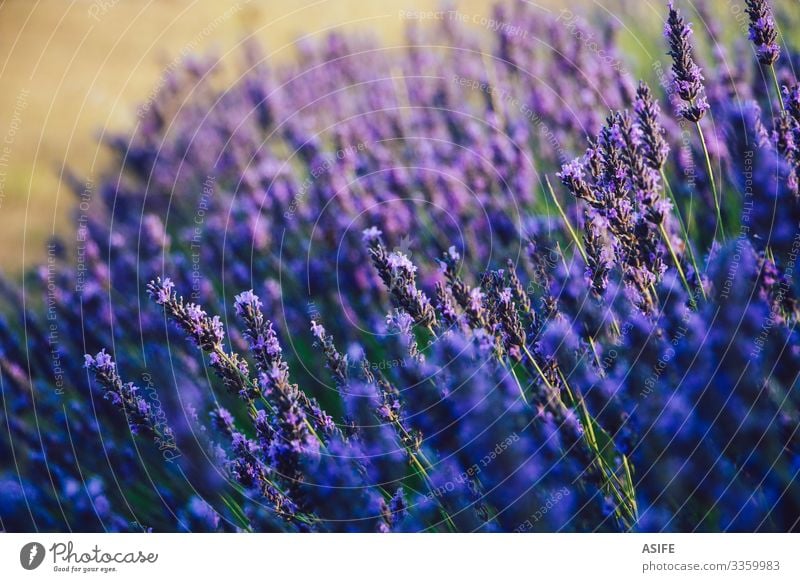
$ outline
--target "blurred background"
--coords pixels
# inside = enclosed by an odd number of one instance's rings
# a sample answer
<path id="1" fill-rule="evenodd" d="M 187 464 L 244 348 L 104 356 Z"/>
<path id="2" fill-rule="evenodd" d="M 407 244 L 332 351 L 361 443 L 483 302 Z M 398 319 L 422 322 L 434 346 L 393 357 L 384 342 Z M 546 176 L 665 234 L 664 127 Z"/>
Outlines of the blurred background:
<path id="1" fill-rule="evenodd" d="M 0 221 L 0 268 L 8 275 L 16 274 L 42 260 L 46 238 L 71 232 L 70 215 L 78 200 L 63 181 L 68 169 L 83 179 L 101 176 L 107 157 L 100 140 L 113 134 L 127 133 L 137 124 L 137 105 L 146 101 L 186 55 L 214 53 L 224 60 L 241 58 L 241 42 L 250 35 L 258 38 L 271 62 L 291 60 L 299 41 L 319 41 L 332 31 L 348 31 L 375 36 L 385 45 L 402 44 L 404 30 L 413 13 L 440 10 L 458 10 L 464 23 L 486 33 L 493 3 L 485 0 L 436 1 L 410 0 L 371 2 L 353 0 L 0 0 Z M 664 52 L 659 39 L 665 4 L 657 1 L 572 0 L 567 10 L 589 17 L 598 10 L 618 21 L 623 47 L 629 47 L 630 64 L 647 73 L 646 63 Z M 742 14 L 744 1 L 713 0 L 714 19 L 731 20 Z M 544 17 L 567 9 L 559 0 L 523 1 L 541 8 Z M 703 27 L 702 14 L 693 11 L 699 28 Z"/>

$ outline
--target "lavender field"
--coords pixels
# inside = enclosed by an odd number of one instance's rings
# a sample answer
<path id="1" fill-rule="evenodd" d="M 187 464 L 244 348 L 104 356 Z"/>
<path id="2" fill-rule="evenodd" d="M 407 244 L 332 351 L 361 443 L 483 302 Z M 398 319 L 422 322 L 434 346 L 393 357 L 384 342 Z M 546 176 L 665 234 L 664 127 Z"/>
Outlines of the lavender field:
<path id="1" fill-rule="evenodd" d="M 112 159 L 99 179 L 68 173 L 74 208 L 69 236 L 48 240 L 42 265 L 0 284 L 0 531 L 19 532 L 791 532 L 800 530 L 800 350 L 797 262 L 800 244 L 800 53 L 791 36 L 793 0 L 743 0 L 738 27 L 723 27 L 705 2 L 658 5 L 649 18 L 664 31 L 646 57 L 620 41 L 619 23 L 609 12 L 540 8 L 525 2 L 501 2 L 483 16 L 454 10 L 402 11 L 406 41 L 390 50 L 362 35 L 331 32 L 322 40 L 300 42 L 295 60 L 272 59 L 256 41 L 245 42 L 238 65 L 193 52 L 137 110 L 136 127 L 105 140 Z"/>

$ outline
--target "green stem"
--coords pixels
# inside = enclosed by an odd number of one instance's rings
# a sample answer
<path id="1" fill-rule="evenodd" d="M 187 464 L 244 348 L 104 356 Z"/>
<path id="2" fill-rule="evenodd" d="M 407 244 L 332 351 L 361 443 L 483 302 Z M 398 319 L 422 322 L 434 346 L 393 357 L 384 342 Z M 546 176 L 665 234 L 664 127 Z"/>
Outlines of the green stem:
<path id="1" fill-rule="evenodd" d="M 703 131 L 700 122 L 697 120 L 696 125 L 701 143 L 705 155 L 706 167 L 709 177 L 712 189 L 717 219 L 718 226 L 723 242 L 725 241 L 725 235 L 720 206 L 721 202 L 717 190 L 709 153 Z"/>
<path id="2" fill-rule="evenodd" d="M 429 475 L 428 470 L 432 469 L 432 465 L 420 450 L 418 455 L 425 461 L 425 465 L 421 462 L 414 451 L 410 447 L 406 447 L 406 450 L 409 455 L 412 465 L 416 470 L 418 475 L 426 486 L 431 494 L 435 496 L 435 489 L 432 481 Z M 442 502 L 438 502 L 440 512 L 452 534 L 458 532 L 457 528 L 448 511 Z M 412 439 L 409 434 L 399 422 L 394 424 L 396 430 L 400 429 L 401 433 L 408 439 Z"/>
<path id="3" fill-rule="evenodd" d="M 587 329 L 587 337 L 592 351 L 594 356 L 595 361 L 598 367 L 598 371 L 603 378 L 606 376 L 605 371 L 596 348 L 596 344 L 594 340 L 588 332 Z"/>
<path id="4" fill-rule="evenodd" d="M 679 273 L 681 279 L 689 295 L 691 301 L 694 302 L 694 296 L 679 260 L 675 252 L 669 236 L 662 221 L 659 225 L 660 231 L 668 249 L 672 259 Z"/>
<path id="5" fill-rule="evenodd" d="M 584 431 L 582 436 L 594 458 L 594 462 L 602 474 L 604 488 L 616 498 L 617 504 L 615 513 L 629 530 L 638 519 L 632 479 L 627 485 L 621 481 L 612 468 L 606 463 L 595 432 L 595 425 L 599 430 L 603 430 L 599 424 L 588 411 L 583 398 L 578 399 L 572 391 L 560 367 L 558 373 L 569 399 L 568 406 L 580 416 Z M 610 446 L 614 447 L 613 442 L 609 439 Z"/>
<path id="6" fill-rule="evenodd" d="M 778 101 L 782 112 L 785 112 L 785 106 L 783 100 L 779 82 L 777 76 L 774 65 L 773 63 L 770 67 L 771 74 L 776 92 Z"/>
<path id="7" fill-rule="evenodd" d="M 600 425 L 589 413 L 582 401 L 577 400 L 560 368 L 557 370 L 568 399 L 566 404 L 563 399 L 559 390 L 550 383 L 536 360 L 527 347 L 523 346 L 524 352 L 550 392 L 548 396 L 550 406 L 566 406 L 582 416 L 581 421 L 585 429 L 583 437 L 590 450 L 594 460 L 602 474 L 605 488 L 616 498 L 619 516 L 629 528 L 636 520 L 635 493 L 629 494 L 627 487 L 615 485 L 614 481 L 621 485 L 613 470 L 605 463 L 594 433 L 594 424 Z M 632 492 L 632 481 L 629 488 Z M 628 515 L 621 515 L 624 511 Z"/>
<path id="8" fill-rule="evenodd" d="M 527 398 L 525 395 L 524 389 L 515 371 L 514 370 L 514 366 L 512 362 L 509 362 L 508 370 L 509 370 L 517 385 L 523 401 L 527 406 L 528 402 Z M 501 359 L 501 365 L 505 366 Z"/>
<path id="9" fill-rule="evenodd" d="M 550 182 L 549 177 L 545 176 L 546 183 L 548 187 L 551 196 L 569 232 L 585 263 L 588 263 L 588 259 L 585 251 L 582 246 L 581 242 L 556 197 L 554 191 Z"/>
<path id="10" fill-rule="evenodd" d="M 683 218 L 682 213 L 668 179 L 662 167 L 660 173 L 667 193 L 672 203 L 681 228 L 681 232 L 688 255 L 697 277 L 700 278 L 700 271 L 698 267 L 688 228 Z M 704 299 L 706 299 L 706 294 L 702 285 L 699 286 Z"/>

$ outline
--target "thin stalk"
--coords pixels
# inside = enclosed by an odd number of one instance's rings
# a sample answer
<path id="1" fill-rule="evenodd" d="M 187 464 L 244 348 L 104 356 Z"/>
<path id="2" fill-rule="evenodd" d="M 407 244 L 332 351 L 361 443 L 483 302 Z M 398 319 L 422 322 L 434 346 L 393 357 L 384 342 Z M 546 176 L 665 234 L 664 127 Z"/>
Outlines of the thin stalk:
<path id="1" fill-rule="evenodd" d="M 588 258 L 577 234 L 567 217 L 556 197 L 548 176 L 545 176 L 546 183 L 550 194 L 575 245 L 578 249 L 585 263 L 588 264 Z M 570 272 L 563 252 L 560 251 L 560 245 L 559 247 L 560 253 L 566 272 Z M 615 318 L 612 317 L 612 327 L 619 333 L 619 328 Z"/>
<path id="2" fill-rule="evenodd" d="M 552 385 L 546 377 L 544 373 L 534 357 L 530 352 L 526 346 L 522 346 L 524 351 L 533 365 L 537 373 L 540 377 L 546 386 L 549 390 L 554 391 L 554 387 Z"/>
<path id="3" fill-rule="evenodd" d="M 667 193 L 672 203 L 680 225 L 681 231 L 689 258 L 697 276 L 699 278 L 700 274 L 688 229 L 684 220 L 673 191 L 669 181 L 662 167 L 660 173 Z M 705 291 L 702 285 L 699 286 L 704 299 L 707 299 Z M 674 250 L 670 249 L 673 254 Z"/>
<path id="4" fill-rule="evenodd" d="M 510 372 L 516 383 L 520 392 L 523 401 L 527 406 L 528 402 L 526 395 L 525 397 L 524 389 L 514 369 L 513 364 L 510 364 L 508 368 L 507 368 Z M 505 368 L 505 364 L 501 361 L 501 365 Z"/>
<path id="5" fill-rule="evenodd" d="M 587 335 L 589 343 L 595 359 L 596 365 L 597 363 L 599 374 L 600 372 L 601 377 L 606 377 L 605 370 L 603 367 L 596 348 L 596 344 L 594 340 L 588 332 L 587 329 Z"/>
<path id="6" fill-rule="evenodd" d="M 723 242 L 726 239 L 724 229 L 721 213 L 720 202 L 709 153 L 703 131 L 700 122 L 697 120 L 696 125 L 704 153 L 706 163 L 706 167 L 709 177 L 712 189 L 718 226 Z"/>
<path id="7" fill-rule="evenodd" d="M 782 112 L 785 112 L 785 106 L 783 100 L 779 82 L 777 76 L 775 69 L 774 64 L 771 64 L 770 67 L 771 75 L 774 85 L 776 92 L 777 98 Z"/>
<path id="8" fill-rule="evenodd" d="M 569 273 L 569 267 L 566 261 L 565 254 L 564 250 L 562 250 L 560 245 L 560 241 L 556 241 L 556 248 L 561 259 L 565 270 L 565 273 Z"/>
<path id="9" fill-rule="evenodd" d="M 657 310 L 660 303 L 657 291 L 655 287 L 655 283 L 651 283 L 646 291 L 648 296 L 648 299 L 652 304 L 656 310 Z"/>
<path id="10" fill-rule="evenodd" d="M 426 328 L 431 334 L 434 341 L 438 339 L 438 336 L 433 328 L 433 326 L 431 325 L 426 326 Z"/>
<path id="11" fill-rule="evenodd" d="M 431 493 L 435 491 L 433 484 L 426 470 L 413 453 L 409 454 L 414 465 Z M 449 529 L 454 533 L 458 531 L 448 512 L 440 502 L 439 507 L 440 511 L 446 522 Z"/>
<path id="12" fill-rule="evenodd" d="M 659 224 L 659 228 L 674 263 L 679 273 L 681 279 L 689 295 L 691 301 L 694 301 L 694 297 L 691 289 L 682 267 L 671 243 L 670 238 L 662 222 Z"/>
<path id="13" fill-rule="evenodd" d="M 435 496 L 433 483 L 429 475 L 428 471 L 433 469 L 433 465 L 421 449 L 416 451 L 409 446 L 404 446 L 415 472 L 421 479 L 431 494 Z M 391 425 L 400 436 L 403 442 L 410 442 L 413 440 L 410 434 L 396 416 L 390 421 Z M 439 510 L 452 534 L 458 531 L 443 502 L 437 502 Z M 431 326 L 427 326 L 428 331 L 435 335 Z"/>
<path id="14" fill-rule="evenodd" d="M 581 244 L 580 240 L 557 199 L 549 179 L 549 177 L 545 176 L 546 183 L 550 194 L 569 232 L 585 263 L 588 263 L 588 259 L 586 253 Z"/>
<path id="15" fill-rule="evenodd" d="M 235 501 L 226 494 L 221 494 L 220 498 L 223 503 L 240 523 L 243 528 L 249 532 L 253 531 L 252 527 L 243 511 Z"/>
<path id="16" fill-rule="evenodd" d="M 636 497 L 635 492 L 633 488 L 633 479 L 631 467 L 627 457 L 627 455 L 622 455 L 623 465 L 625 472 L 626 478 L 626 482 L 628 485 L 628 495 L 632 504 L 632 508 L 638 520 L 638 505 L 636 501 Z"/>
<path id="17" fill-rule="evenodd" d="M 621 335 L 621 330 L 614 314 L 611 314 L 611 320 L 610 324 L 612 328 L 612 330 L 616 337 L 620 337 Z"/>
<path id="18" fill-rule="evenodd" d="M 626 521 L 626 517 L 630 517 L 635 522 L 636 517 L 630 504 L 627 489 L 610 467 L 603 460 L 598 441 L 594 431 L 593 422 L 583 400 L 574 404 L 582 418 L 584 426 L 584 438 L 603 477 L 605 488 L 615 497 L 617 504 L 615 511 L 618 518 L 624 522 L 627 527 L 633 525 Z M 623 510 L 627 510 L 627 516 L 623 514 Z"/>
<path id="19" fill-rule="evenodd" d="M 633 493 L 633 500 L 631 500 L 631 494 L 626 486 L 619 478 L 611 467 L 604 460 L 594 428 L 595 424 L 601 428 L 599 424 L 590 414 L 583 399 L 578 400 L 572 391 L 561 369 L 557 370 L 569 399 L 569 407 L 581 416 L 581 422 L 584 427 L 583 436 L 603 477 L 607 489 L 616 499 L 618 503 L 615 512 L 620 520 L 624 522 L 627 527 L 631 527 L 638 518 L 635 511 L 635 493 Z M 623 515 L 623 510 L 627 510 L 627 515 Z M 629 487 L 632 493 L 632 480 Z"/>
<path id="20" fill-rule="evenodd" d="M 631 506 L 635 507 L 635 498 L 632 504 L 626 489 L 617 476 L 604 461 L 594 433 L 594 425 L 595 421 L 591 416 L 582 401 L 577 401 L 562 371 L 558 369 L 559 376 L 564 385 L 566 393 L 569 399 L 569 407 L 584 416 L 583 424 L 585 425 L 584 438 L 602 474 L 608 490 L 616 497 L 618 503 L 617 512 L 620 518 L 630 527 L 629 521 L 636 521 L 635 509 L 631 510 Z M 563 407 L 564 403 L 560 394 L 547 379 L 537 362 L 526 346 L 522 346 L 524 351 L 547 387 L 550 391 L 550 398 L 555 398 Z M 628 516 L 622 516 L 622 510 L 627 510 Z M 625 495 L 620 491 L 621 487 Z M 614 480 L 619 486 L 615 485 Z"/>
<path id="21" fill-rule="evenodd" d="M 433 483 L 425 466 L 420 461 L 414 451 L 407 447 L 406 450 L 416 471 L 428 488 L 431 494 L 435 495 L 434 493 L 435 489 Z M 438 503 L 440 512 L 445 520 L 449 529 L 454 533 L 458 531 L 449 513 L 442 503 Z M 403 427 L 403 431 L 407 436 L 408 434 Z M 426 459 L 426 463 L 430 466 L 430 462 Z"/>

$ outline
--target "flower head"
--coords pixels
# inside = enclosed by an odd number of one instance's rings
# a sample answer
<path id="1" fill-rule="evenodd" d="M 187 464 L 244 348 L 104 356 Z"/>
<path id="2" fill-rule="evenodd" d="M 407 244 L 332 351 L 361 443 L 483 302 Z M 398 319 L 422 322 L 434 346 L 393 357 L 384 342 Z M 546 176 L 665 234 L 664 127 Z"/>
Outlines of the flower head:
<path id="1" fill-rule="evenodd" d="M 746 11 L 750 19 L 749 37 L 756 47 L 759 62 L 765 65 L 770 66 L 776 62 L 780 55 L 780 48 L 777 42 L 777 33 L 771 7 L 766 0 L 746 0 Z"/>
<path id="2" fill-rule="evenodd" d="M 651 168 L 655 170 L 661 170 L 667 158 L 669 147 L 664 136 L 665 132 L 660 122 L 660 108 L 653 96 L 648 85 L 642 81 L 639 85 L 634 103 L 634 108 L 637 124 L 640 131 L 643 154 Z"/>
<path id="3" fill-rule="evenodd" d="M 681 116 L 692 122 L 698 122 L 705 114 L 709 107 L 705 95 L 701 70 L 694 60 L 693 49 L 691 42 L 692 31 L 690 25 L 686 23 L 674 5 L 670 2 L 668 19 L 665 25 L 664 33 L 669 43 L 669 54 L 673 60 L 672 68 L 674 90 L 684 102 L 680 109 Z"/>
<path id="4" fill-rule="evenodd" d="M 254 311 L 259 310 L 262 306 L 260 299 L 254 294 L 252 289 L 235 296 L 234 308 L 236 315 L 241 316 L 244 314 L 245 310 L 249 309 Z"/>
<path id="5" fill-rule="evenodd" d="M 382 231 L 376 227 L 372 226 L 362 231 L 362 241 L 368 244 L 374 241 L 378 241 L 382 235 Z"/>

